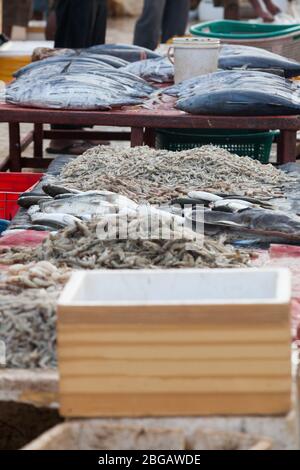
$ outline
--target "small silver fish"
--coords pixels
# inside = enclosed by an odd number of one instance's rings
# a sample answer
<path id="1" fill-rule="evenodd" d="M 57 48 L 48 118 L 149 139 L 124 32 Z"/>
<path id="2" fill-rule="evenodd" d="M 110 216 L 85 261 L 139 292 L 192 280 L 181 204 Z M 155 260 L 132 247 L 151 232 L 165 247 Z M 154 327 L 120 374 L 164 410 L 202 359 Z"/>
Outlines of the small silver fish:
<path id="1" fill-rule="evenodd" d="M 31 217 L 32 215 L 40 212 L 40 208 L 38 204 L 34 205 L 33 205 L 28 209 L 27 214 Z"/>
<path id="2" fill-rule="evenodd" d="M 73 215 L 79 217 L 83 214 L 98 215 L 103 215 L 111 213 L 119 213 L 123 208 L 134 210 L 137 208 L 137 204 L 126 197 L 118 194 L 107 191 L 93 191 L 89 192 L 83 193 L 68 198 L 42 202 L 39 205 L 41 212 L 48 213 L 64 213 Z"/>
<path id="3" fill-rule="evenodd" d="M 70 195 L 75 194 L 79 194 L 82 192 L 81 191 L 74 189 L 66 188 L 63 186 L 57 185 L 53 183 L 53 184 L 49 182 L 45 183 L 42 187 L 43 191 L 48 195 L 52 197 L 54 197 L 58 195 L 63 195 L 68 194 Z"/>
<path id="4" fill-rule="evenodd" d="M 18 200 L 18 205 L 21 207 L 29 209 L 30 207 L 36 205 L 41 201 L 47 201 L 51 200 L 51 196 L 36 195 L 28 193 L 28 195 L 22 195 Z"/>
<path id="5" fill-rule="evenodd" d="M 233 212 L 238 212 L 242 211 L 246 209 L 255 207 L 255 205 L 247 201 L 244 201 L 236 199 L 222 199 L 213 203 L 211 206 L 213 210 L 217 210 Z"/>
<path id="6" fill-rule="evenodd" d="M 31 216 L 31 221 L 32 219 L 33 224 L 42 225 L 58 229 L 70 226 L 75 226 L 76 222 L 80 223 L 80 219 L 77 218 L 72 215 L 63 213 L 43 214 L 45 213 L 36 213 Z"/>
<path id="7" fill-rule="evenodd" d="M 215 194 L 203 191 L 191 191 L 187 194 L 189 198 L 201 201 L 210 202 L 215 202 L 223 199 L 219 196 L 218 196 Z"/>

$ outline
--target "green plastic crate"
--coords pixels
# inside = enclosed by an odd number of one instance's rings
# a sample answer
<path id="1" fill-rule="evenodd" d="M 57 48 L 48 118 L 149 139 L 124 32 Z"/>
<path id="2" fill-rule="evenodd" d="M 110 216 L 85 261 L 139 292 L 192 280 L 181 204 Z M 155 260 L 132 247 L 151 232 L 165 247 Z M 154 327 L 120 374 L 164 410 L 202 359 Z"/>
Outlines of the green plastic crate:
<path id="1" fill-rule="evenodd" d="M 212 130 L 208 131 L 202 130 L 163 129 L 162 129 L 156 129 L 156 149 L 164 149 L 172 151 L 180 151 L 200 147 L 204 145 L 212 145 L 220 147 L 240 156 L 247 156 L 266 164 L 269 163 L 271 148 L 274 138 L 277 133 L 276 131 L 269 131 L 263 132 L 251 131 L 247 132 L 243 131 Z"/>

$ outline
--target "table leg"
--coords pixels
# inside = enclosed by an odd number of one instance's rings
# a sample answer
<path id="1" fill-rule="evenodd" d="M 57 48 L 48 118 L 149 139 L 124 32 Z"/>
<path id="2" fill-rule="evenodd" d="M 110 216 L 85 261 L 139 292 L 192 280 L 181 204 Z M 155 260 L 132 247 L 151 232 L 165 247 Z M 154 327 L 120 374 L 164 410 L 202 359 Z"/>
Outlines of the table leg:
<path id="1" fill-rule="evenodd" d="M 34 127 L 34 158 L 42 158 L 43 156 L 43 124 L 35 124 Z"/>
<path id="2" fill-rule="evenodd" d="M 144 128 L 140 127 L 132 127 L 131 134 L 131 147 L 139 146 L 143 146 L 144 142 Z"/>
<path id="3" fill-rule="evenodd" d="M 277 163 L 282 164 L 290 162 L 296 162 L 296 150 L 297 136 L 297 132 L 295 131 L 284 130 L 280 132 L 277 147 Z"/>
<path id="4" fill-rule="evenodd" d="M 151 128 L 146 128 L 145 131 L 145 145 L 146 145 L 152 148 L 155 148 L 155 129 Z"/>
<path id="5" fill-rule="evenodd" d="M 9 123 L 9 167 L 11 171 L 15 172 L 19 172 L 22 170 L 21 161 L 21 150 L 20 127 L 20 123 Z"/>

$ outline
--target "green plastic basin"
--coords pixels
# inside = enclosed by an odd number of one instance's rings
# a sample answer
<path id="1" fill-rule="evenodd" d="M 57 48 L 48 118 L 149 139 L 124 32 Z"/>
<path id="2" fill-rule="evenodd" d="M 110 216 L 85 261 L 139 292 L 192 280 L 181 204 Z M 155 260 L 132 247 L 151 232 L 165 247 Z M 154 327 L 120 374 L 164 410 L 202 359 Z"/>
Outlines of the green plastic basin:
<path id="1" fill-rule="evenodd" d="M 300 24 L 295 25 L 261 24 L 254 24 L 246 22 L 227 20 L 221 20 L 217 21 L 211 21 L 192 26 L 190 31 L 193 35 L 210 38 L 216 38 L 221 40 L 240 39 L 267 39 L 274 38 L 300 32 Z"/>

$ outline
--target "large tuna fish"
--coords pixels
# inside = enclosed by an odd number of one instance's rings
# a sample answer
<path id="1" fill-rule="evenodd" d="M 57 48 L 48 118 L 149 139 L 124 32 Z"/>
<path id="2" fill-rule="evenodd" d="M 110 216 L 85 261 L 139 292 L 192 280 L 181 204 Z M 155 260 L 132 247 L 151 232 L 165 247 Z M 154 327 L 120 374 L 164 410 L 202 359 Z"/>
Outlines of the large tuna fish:
<path id="1" fill-rule="evenodd" d="M 246 71 L 232 72 L 234 71 L 225 71 L 223 72 L 217 72 L 203 77 L 195 88 L 183 88 L 176 105 L 178 109 L 194 114 L 229 115 L 273 115 L 296 114 L 300 114 L 300 90 L 297 85 L 281 77 L 262 72 Z"/>
<path id="2" fill-rule="evenodd" d="M 255 69 L 268 69 L 281 70 L 287 78 L 300 75 L 300 63 L 294 60 L 286 58 L 282 56 L 260 48 L 238 45 L 223 45 L 221 48 L 219 60 L 219 68 L 224 69 L 234 69 L 238 68 Z"/>

